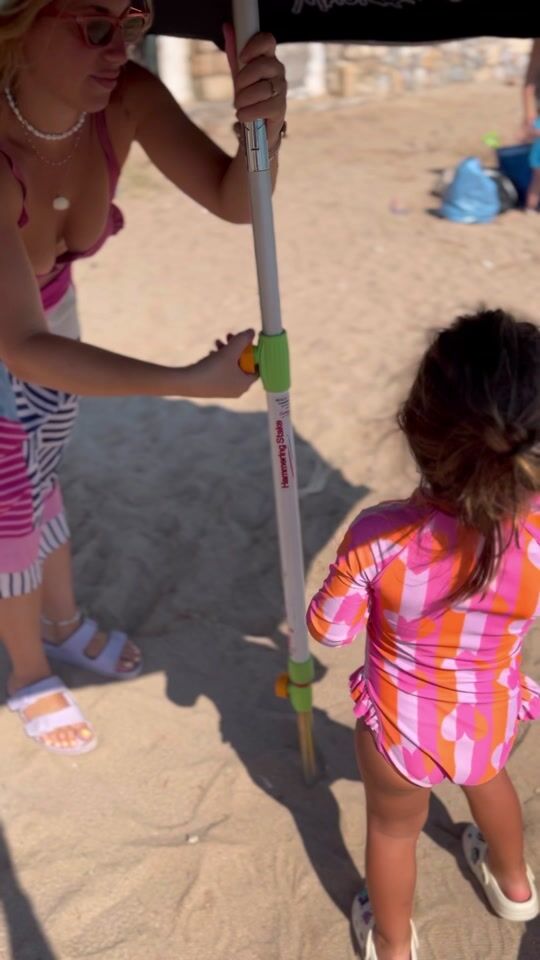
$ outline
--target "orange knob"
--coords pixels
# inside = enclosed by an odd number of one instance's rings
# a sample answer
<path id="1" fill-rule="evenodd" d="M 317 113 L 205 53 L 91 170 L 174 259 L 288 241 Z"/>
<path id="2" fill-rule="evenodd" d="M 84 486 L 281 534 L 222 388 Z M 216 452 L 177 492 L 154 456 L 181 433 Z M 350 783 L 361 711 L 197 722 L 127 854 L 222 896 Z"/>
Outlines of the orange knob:
<path id="1" fill-rule="evenodd" d="M 257 369 L 255 359 L 255 354 L 253 345 L 249 344 L 244 350 L 240 356 L 239 363 L 240 368 L 247 374 L 257 374 Z"/>
<path id="2" fill-rule="evenodd" d="M 283 699 L 288 699 L 289 693 L 289 677 L 287 673 L 284 673 L 279 675 L 276 679 L 274 688 L 276 696 Z"/>

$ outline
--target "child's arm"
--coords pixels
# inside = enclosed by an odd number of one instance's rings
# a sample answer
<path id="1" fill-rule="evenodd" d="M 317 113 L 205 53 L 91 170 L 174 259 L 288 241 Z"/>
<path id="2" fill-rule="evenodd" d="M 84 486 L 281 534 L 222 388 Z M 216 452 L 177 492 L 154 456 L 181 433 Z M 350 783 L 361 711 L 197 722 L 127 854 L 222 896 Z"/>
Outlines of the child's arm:
<path id="1" fill-rule="evenodd" d="M 363 627 L 367 618 L 369 602 L 369 579 L 375 571 L 373 555 L 368 544 L 354 545 L 352 531 L 349 530 L 339 548 L 335 563 L 331 565 L 329 573 L 324 583 L 312 600 L 309 606 L 306 619 L 309 632 L 314 639 L 328 646 L 339 646 L 351 643 Z"/>

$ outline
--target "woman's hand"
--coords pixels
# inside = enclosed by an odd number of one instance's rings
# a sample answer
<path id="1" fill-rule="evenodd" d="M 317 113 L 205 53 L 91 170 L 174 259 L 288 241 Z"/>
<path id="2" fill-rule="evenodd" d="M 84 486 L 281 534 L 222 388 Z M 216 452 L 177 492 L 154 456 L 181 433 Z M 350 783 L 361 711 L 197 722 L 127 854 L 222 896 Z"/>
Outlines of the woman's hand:
<path id="1" fill-rule="evenodd" d="M 240 357 L 245 348 L 253 342 L 254 330 L 247 330 L 235 335 L 228 334 L 226 343 L 216 340 L 216 349 L 198 362 L 180 371 L 183 382 L 186 375 L 189 379 L 189 393 L 185 392 L 185 383 L 181 385 L 181 395 L 187 396 L 211 398 L 237 398 L 246 392 L 259 377 L 244 373 L 239 366 Z"/>
<path id="2" fill-rule="evenodd" d="M 229 23 L 224 28 L 225 48 L 234 84 L 234 104 L 238 121 L 246 122 L 261 118 L 266 120 L 269 150 L 278 143 L 285 118 L 286 106 L 287 85 L 284 66 L 276 57 L 276 42 L 272 34 L 258 33 L 251 38 L 237 57 L 234 29 Z"/>

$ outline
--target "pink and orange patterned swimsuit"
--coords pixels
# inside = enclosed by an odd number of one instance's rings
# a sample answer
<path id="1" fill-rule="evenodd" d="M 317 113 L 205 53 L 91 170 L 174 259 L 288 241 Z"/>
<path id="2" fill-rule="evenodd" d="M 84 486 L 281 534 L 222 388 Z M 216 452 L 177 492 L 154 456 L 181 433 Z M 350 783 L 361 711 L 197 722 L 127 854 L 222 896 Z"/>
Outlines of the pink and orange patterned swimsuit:
<path id="1" fill-rule="evenodd" d="M 536 497 L 525 520 L 503 556 L 499 570 L 484 595 L 476 595 L 449 607 L 443 603 L 464 570 L 469 570 L 475 559 L 475 540 L 452 515 L 430 508 L 416 495 L 407 501 L 386 503 L 361 513 L 347 532 L 325 582 L 308 607 L 307 622 L 311 635 L 326 646 L 349 644 L 367 623 L 366 663 L 349 678 L 355 713 L 372 731 L 378 750 L 407 780 L 427 788 L 445 779 L 472 786 L 490 780 L 506 765 L 520 721 L 540 718 L 540 686 L 520 671 L 523 636 L 540 613 L 540 497 Z"/>

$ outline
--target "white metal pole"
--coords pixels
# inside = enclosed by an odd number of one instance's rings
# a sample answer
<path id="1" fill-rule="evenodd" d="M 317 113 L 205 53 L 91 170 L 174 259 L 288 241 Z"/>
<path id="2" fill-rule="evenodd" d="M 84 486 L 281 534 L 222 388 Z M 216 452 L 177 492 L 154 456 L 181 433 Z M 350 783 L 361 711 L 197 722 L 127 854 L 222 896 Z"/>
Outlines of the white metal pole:
<path id="1" fill-rule="evenodd" d="M 313 662 L 310 655 L 308 634 L 305 622 L 305 585 L 294 440 L 288 387 L 275 393 L 266 384 L 272 467 L 285 604 L 289 633 L 289 697 L 299 717 L 302 757 L 306 776 L 310 780 L 316 772 L 311 733 L 311 686 Z M 276 338 L 283 334 L 281 316 L 276 248 L 272 204 L 272 184 L 265 121 L 259 120 L 244 125 L 253 229 L 263 333 L 265 337 Z M 259 14 L 257 0 L 233 0 L 233 12 L 238 52 L 242 49 L 251 36 L 259 31 Z"/>

